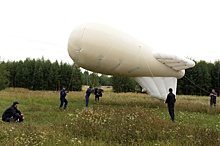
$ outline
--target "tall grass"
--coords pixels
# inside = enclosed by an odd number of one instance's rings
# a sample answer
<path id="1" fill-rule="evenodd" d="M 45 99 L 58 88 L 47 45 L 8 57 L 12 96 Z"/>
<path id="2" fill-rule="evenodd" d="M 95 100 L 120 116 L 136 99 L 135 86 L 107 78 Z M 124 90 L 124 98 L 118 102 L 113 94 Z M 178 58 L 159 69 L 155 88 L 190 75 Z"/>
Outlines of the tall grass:
<path id="1" fill-rule="evenodd" d="M 68 94 L 67 98 L 69 102 L 68 106 L 66 110 L 59 110 L 59 92 L 45 91 L 12 90 L 0 91 L 0 114 L 15 100 L 20 102 L 19 108 L 25 115 L 25 121 L 22 123 L 10 123 L 0 122 L 0 145 L 8 146 L 13 145 L 47 145 L 51 146 L 58 145 L 95 145 L 99 146 L 110 145 L 219 145 L 220 141 L 220 110 L 218 107 L 214 108 L 209 107 L 209 97 L 187 96 L 178 96 L 175 110 L 176 120 L 174 123 L 170 121 L 166 104 L 162 101 L 152 98 L 145 94 L 125 93 L 118 94 L 110 92 L 105 92 L 98 103 L 94 101 L 94 96 L 91 94 L 89 107 L 85 108 L 84 92 L 72 92 Z"/>

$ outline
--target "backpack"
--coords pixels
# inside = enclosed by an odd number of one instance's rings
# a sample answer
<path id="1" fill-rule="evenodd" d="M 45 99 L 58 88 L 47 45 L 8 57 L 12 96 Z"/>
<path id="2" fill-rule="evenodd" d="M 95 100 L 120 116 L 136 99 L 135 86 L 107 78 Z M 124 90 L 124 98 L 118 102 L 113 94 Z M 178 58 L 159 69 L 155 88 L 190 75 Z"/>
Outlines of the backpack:
<path id="1" fill-rule="evenodd" d="M 100 89 L 98 89 L 96 95 L 100 96 L 101 97 L 102 97 L 102 93 Z"/>

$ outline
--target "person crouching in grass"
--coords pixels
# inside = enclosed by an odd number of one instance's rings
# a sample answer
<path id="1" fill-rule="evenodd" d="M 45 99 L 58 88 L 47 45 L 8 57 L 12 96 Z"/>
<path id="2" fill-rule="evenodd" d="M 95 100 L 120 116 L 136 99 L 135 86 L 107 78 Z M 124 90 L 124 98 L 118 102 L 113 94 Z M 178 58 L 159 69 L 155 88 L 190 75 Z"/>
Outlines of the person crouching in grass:
<path id="1" fill-rule="evenodd" d="M 7 122 L 22 122 L 24 119 L 24 115 L 22 114 L 21 113 L 17 108 L 19 104 L 16 100 L 10 107 L 5 110 L 2 116 L 2 121 Z"/>

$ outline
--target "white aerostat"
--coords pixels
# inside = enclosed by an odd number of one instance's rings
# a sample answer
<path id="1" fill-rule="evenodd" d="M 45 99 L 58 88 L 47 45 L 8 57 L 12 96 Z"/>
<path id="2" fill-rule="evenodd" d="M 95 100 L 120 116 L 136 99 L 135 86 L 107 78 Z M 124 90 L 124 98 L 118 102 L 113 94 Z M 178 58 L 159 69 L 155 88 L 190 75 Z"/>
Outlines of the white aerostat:
<path id="1" fill-rule="evenodd" d="M 173 88 L 173 92 L 175 95 L 177 84 L 177 79 L 182 78 L 185 73 L 185 69 L 193 67 L 195 64 L 193 61 L 186 58 L 175 55 L 170 54 L 161 52 L 157 52 L 142 42 L 127 34 L 111 27 L 105 25 L 99 24 L 84 24 L 75 28 L 72 32 L 69 38 L 68 45 L 68 51 L 70 56 L 76 65 L 85 69 L 95 72 L 108 75 L 120 75 L 130 77 L 134 77 L 135 81 L 139 83 L 143 89 L 146 89 L 147 93 L 154 97 L 160 99 L 165 100 L 168 92 L 168 88 Z"/>

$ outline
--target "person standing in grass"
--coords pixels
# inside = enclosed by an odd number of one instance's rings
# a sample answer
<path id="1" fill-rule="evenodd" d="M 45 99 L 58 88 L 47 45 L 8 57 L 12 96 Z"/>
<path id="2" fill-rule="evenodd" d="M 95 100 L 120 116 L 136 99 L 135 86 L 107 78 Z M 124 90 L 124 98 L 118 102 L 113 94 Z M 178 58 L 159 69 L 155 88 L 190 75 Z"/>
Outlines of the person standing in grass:
<path id="1" fill-rule="evenodd" d="M 212 92 L 210 94 L 210 106 L 211 108 L 213 104 L 215 108 L 216 106 L 216 102 L 217 92 L 216 94 L 215 89 L 212 89 Z"/>
<path id="2" fill-rule="evenodd" d="M 66 109 L 68 102 L 66 98 L 65 98 L 68 92 L 66 92 L 66 88 L 64 85 L 63 88 L 60 92 L 60 107 L 58 108 L 62 109 L 63 105 L 64 102 L 64 109 Z"/>
<path id="3" fill-rule="evenodd" d="M 102 91 L 104 91 L 100 88 L 97 87 L 94 89 L 95 101 L 98 100 L 99 102 L 99 97 L 102 97 Z"/>
<path id="4" fill-rule="evenodd" d="M 89 97 L 90 95 L 93 91 L 91 86 L 89 86 L 89 87 L 86 91 L 85 100 L 86 98 L 86 107 L 88 107 L 89 101 Z"/>
<path id="5" fill-rule="evenodd" d="M 17 108 L 19 104 L 16 100 L 10 107 L 5 110 L 2 116 L 2 121 L 7 122 L 22 122 L 24 119 L 24 115 L 22 114 L 21 113 Z"/>
<path id="6" fill-rule="evenodd" d="M 168 93 L 167 98 L 165 102 L 166 103 L 168 104 L 168 108 L 169 114 L 171 118 L 172 121 L 174 121 L 174 105 L 176 101 L 175 95 L 171 92 L 173 91 L 172 88 L 169 88 L 169 95 Z"/>

